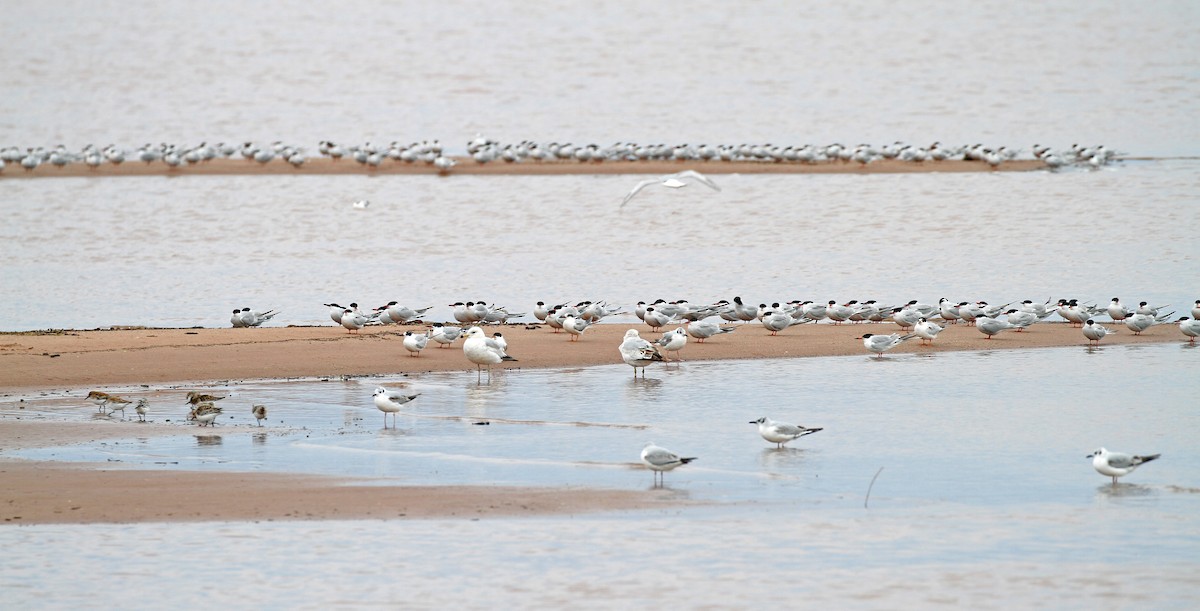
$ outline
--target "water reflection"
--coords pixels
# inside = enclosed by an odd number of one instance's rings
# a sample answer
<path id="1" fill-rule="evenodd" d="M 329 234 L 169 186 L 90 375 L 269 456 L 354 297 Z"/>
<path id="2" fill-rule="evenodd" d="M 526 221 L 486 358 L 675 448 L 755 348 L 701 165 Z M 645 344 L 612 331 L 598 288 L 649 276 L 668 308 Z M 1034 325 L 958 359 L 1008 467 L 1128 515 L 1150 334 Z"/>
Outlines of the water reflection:
<path id="1" fill-rule="evenodd" d="M 1096 497 L 1112 499 L 1125 498 L 1147 497 L 1155 495 L 1155 488 L 1150 486 L 1145 485 L 1120 482 L 1116 484 L 1109 483 L 1096 488 Z"/>
<path id="2" fill-rule="evenodd" d="M 260 432 L 252 435 L 252 440 L 253 444 L 257 446 L 261 446 L 266 444 L 269 435 L 265 432 Z"/>
<path id="3" fill-rule="evenodd" d="M 219 446 L 223 444 L 223 437 L 220 435 L 195 435 L 196 445 L 200 447 Z"/>

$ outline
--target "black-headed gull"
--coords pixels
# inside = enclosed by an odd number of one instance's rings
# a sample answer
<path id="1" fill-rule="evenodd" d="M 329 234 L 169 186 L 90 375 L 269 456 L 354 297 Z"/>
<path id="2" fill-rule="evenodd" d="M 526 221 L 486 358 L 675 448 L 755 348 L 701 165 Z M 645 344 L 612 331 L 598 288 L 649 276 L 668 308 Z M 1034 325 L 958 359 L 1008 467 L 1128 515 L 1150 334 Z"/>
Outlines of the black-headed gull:
<path id="1" fill-rule="evenodd" d="M 660 486 L 665 472 L 694 461 L 698 457 L 682 457 L 671 451 L 657 445 L 653 442 L 649 442 L 644 447 L 640 455 L 641 462 L 654 472 L 656 486 Z"/>
<path id="2" fill-rule="evenodd" d="M 420 393 L 408 395 L 400 391 L 387 389 L 383 387 L 377 387 L 373 393 L 373 401 L 375 405 L 384 415 L 385 428 L 387 428 L 387 416 L 389 413 L 393 415 L 393 429 L 396 425 L 396 418 L 395 414 L 401 410 L 401 406 L 418 398 Z"/>
<path id="3" fill-rule="evenodd" d="M 686 332 L 681 326 L 671 331 L 664 333 L 660 339 L 655 341 L 654 344 L 660 347 L 664 352 L 671 353 L 676 353 L 676 357 L 674 360 L 680 360 L 677 354 L 687 344 L 688 336 Z M 665 360 L 670 361 L 671 359 L 664 356 Z"/>
<path id="4" fill-rule="evenodd" d="M 707 177 L 693 170 L 687 170 L 677 173 L 640 181 L 633 188 L 624 198 L 619 208 L 623 208 L 630 200 L 646 187 L 654 185 L 659 185 L 674 189 L 680 188 L 688 185 L 687 180 L 694 180 L 716 191 L 721 191 L 720 187 Z"/>
<path id="5" fill-rule="evenodd" d="M 1142 464 L 1159 458 L 1162 454 L 1156 454 L 1144 456 L 1132 456 L 1128 454 L 1109 451 L 1102 447 L 1086 457 L 1092 459 L 1092 464 L 1096 471 L 1103 475 L 1111 477 L 1113 485 L 1117 485 L 1117 478 L 1129 474 Z"/>
<path id="6" fill-rule="evenodd" d="M 1116 332 L 1101 325 L 1095 323 L 1094 319 L 1088 319 L 1082 328 L 1083 335 L 1091 342 L 1098 342 L 1108 334 Z"/>
<path id="7" fill-rule="evenodd" d="M 468 360 L 477 365 L 477 379 L 480 375 L 481 369 L 486 366 L 490 380 L 490 372 L 491 366 L 506 361 L 516 361 L 518 360 L 508 355 L 495 340 L 487 337 L 480 327 L 471 327 L 466 333 L 466 339 L 463 344 L 463 351 Z"/>
<path id="8" fill-rule="evenodd" d="M 776 444 L 778 448 L 782 448 L 788 442 L 801 437 L 823 430 L 822 428 L 810 428 L 787 423 L 774 421 L 767 417 L 762 417 L 749 423 L 758 425 L 758 431 L 764 440 Z"/>
<path id="9" fill-rule="evenodd" d="M 878 358 L 882 358 L 884 352 L 887 351 L 916 336 L 912 334 L 903 335 L 896 333 L 885 335 L 867 333 L 855 339 L 861 339 L 865 348 L 869 351 L 877 354 Z"/>
<path id="10" fill-rule="evenodd" d="M 644 378 L 646 366 L 656 361 L 664 361 L 663 357 L 656 347 L 648 341 L 642 338 L 637 330 L 628 329 L 618 349 L 623 361 L 633 367 L 634 377 L 637 378 L 637 370 L 641 367 Z"/>

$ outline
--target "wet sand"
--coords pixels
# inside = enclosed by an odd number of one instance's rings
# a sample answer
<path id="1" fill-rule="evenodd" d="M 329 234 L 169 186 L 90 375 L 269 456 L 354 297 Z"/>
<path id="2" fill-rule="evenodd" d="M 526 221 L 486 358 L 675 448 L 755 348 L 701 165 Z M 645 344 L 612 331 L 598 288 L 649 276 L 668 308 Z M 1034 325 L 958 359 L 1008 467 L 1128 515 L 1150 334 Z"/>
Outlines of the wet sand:
<path id="1" fill-rule="evenodd" d="M 370 166 L 345 158 L 338 160 L 321 157 L 310 159 L 298 168 L 278 158 L 264 164 L 250 160 L 226 158 L 172 167 L 162 162 L 126 161 L 118 165 L 104 163 L 94 168 L 77 162 L 61 167 L 46 163 L 30 170 L 13 163 L 0 172 L 0 180 L 12 178 L 143 176 L 232 175 L 556 175 L 579 174 L 669 174 L 689 169 L 712 174 L 758 174 L 775 173 L 796 174 L 859 173 L 863 174 L 888 173 L 1025 171 L 1048 169 L 1044 162 L 1034 159 L 1006 161 L 994 167 L 983 161 L 959 160 L 912 162 L 883 159 L 866 164 L 839 161 L 818 163 L 743 161 L 616 161 L 594 162 L 565 161 L 527 161 L 519 163 L 494 162 L 480 164 L 470 158 L 460 157 L 452 158 L 458 163 L 446 172 L 423 162 L 410 163 L 388 160 L 377 166 Z"/>
<path id="2" fill-rule="evenodd" d="M 82 399 L 87 389 L 109 390 L 142 384 L 189 383 L 201 389 L 208 383 L 243 379 L 415 373 L 431 371 L 463 371 L 465 380 L 473 377 L 458 340 L 451 348 L 428 348 L 417 357 L 408 357 L 400 339 L 405 329 L 424 330 L 424 325 L 367 328 L 356 336 L 334 326 L 243 329 L 133 329 L 8 333 L 0 335 L 0 480 L 0 518 L 10 524 L 317 519 L 343 519 L 554 515 L 674 506 L 679 502 L 663 492 L 589 489 L 540 489 L 481 486 L 357 486 L 345 479 L 301 475 L 140 471 L 110 468 L 104 464 L 22 461 L 2 455 L 13 450 L 92 442 L 105 439 L 193 434 L 191 427 L 176 424 L 65 420 L 25 416 L 17 405 L 17 395 L 52 389 L 79 391 L 81 416 L 96 410 Z M 794 327 L 772 337 L 758 324 L 737 325 L 737 330 L 700 343 L 692 339 L 678 355 L 683 361 L 866 355 L 858 336 L 865 332 L 892 333 L 896 324 L 836 325 L 823 324 Z M 488 334 L 501 330 L 516 361 L 508 369 L 620 364 L 616 348 L 627 329 L 636 328 L 648 339 L 658 338 L 644 323 L 593 325 L 577 342 L 536 324 L 487 327 Z M 949 326 L 930 347 L 909 341 L 888 354 L 1087 345 L 1079 329 L 1064 323 L 1042 323 L 1023 333 L 1005 332 L 990 340 L 968 325 Z M 1162 325 L 1140 336 L 1122 332 L 1104 339 L 1104 345 L 1184 341 L 1173 325 Z"/>

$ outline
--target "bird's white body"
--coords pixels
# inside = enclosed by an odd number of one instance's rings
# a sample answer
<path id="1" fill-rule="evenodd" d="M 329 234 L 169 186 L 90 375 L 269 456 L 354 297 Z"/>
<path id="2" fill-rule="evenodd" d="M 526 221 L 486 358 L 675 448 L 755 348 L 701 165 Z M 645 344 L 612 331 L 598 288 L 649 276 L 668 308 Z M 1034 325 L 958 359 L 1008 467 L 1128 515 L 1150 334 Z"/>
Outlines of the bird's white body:
<path id="1" fill-rule="evenodd" d="M 650 469 L 655 472 L 656 484 L 659 482 L 658 477 L 663 473 L 694 461 L 696 457 L 681 457 L 675 453 L 651 442 L 645 445 L 640 455 L 641 462 Z"/>
<path id="2" fill-rule="evenodd" d="M 440 323 L 434 323 L 434 327 L 430 332 L 430 338 L 442 347 L 450 345 L 462 335 L 462 328 L 455 326 L 445 326 Z"/>
<path id="3" fill-rule="evenodd" d="M 486 336 L 480 327 L 471 327 L 466 334 L 466 339 L 463 344 L 463 353 L 469 361 L 477 365 L 477 374 L 480 369 L 486 366 L 490 376 L 490 366 L 506 361 L 515 361 L 518 360 L 508 355 L 498 342 Z"/>
<path id="4" fill-rule="evenodd" d="M 410 352 L 410 356 L 419 356 L 419 352 L 425 349 L 430 338 L 430 333 L 421 334 L 410 331 L 406 331 L 404 335 L 403 345 L 406 350 Z"/>
<path id="5" fill-rule="evenodd" d="M 872 334 L 868 333 L 859 337 L 863 342 L 864 347 L 869 351 L 877 354 L 879 358 L 882 358 L 883 352 L 887 351 L 916 336 L 912 334 L 903 335 L 896 333 L 886 335 Z"/>
<path id="6" fill-rule="evenodd" d="M 763 417 L 749 423 L 757 425 L 760 436 L 765 440 L 776 444 L 780 449 L 789 441 L 823 430 L 822 428 L 810 428 L 787 423 L 774 421 L 767 417 Z"/>
<path id="7" fill-rule="evenodd" d="M 1088 319 L 1082 328 L 1083 335 L 1089 340 L 1093 342 L 1098 342 L 1108 334 L 1113 332 L 1113 331 L 1101 325 L 1095 323 L 1093 319 Z"/>
<path id="8" fill-rule="evenodd" d="M 652 179 L 645 180 L 638 182 L 624 198 L 620 206 L 622 208 L 641 191 L 649 186 L 658 185 L 674 189 L 678 189 L 687 185 L 687 180 L 694 180 L 716 191 L 722 190 L 712 180 L 700 173 L 692 170 L 686 170 L 681 172 Z"/>
<path id="9" fill-rule="evenodd" d="M 1179 328 L 1182 333 L 1190 338 L 1189 343 L 1194 343 L 1197 337 L 1200 336 L 1200 319 L 1194 318 L 1181 318 L 1179 322 Z"/>
<path id="10" fill-rule="evenodd" d="M 918 321 L 914 327 L 914 333 L 922 342 L 927 341 L 931 343 L 945 328 L 922 317 Z"/>
<path id="11" fill-rule="evenodd" d="M 681 350 L 686 346 L 688 340 L 688 336 L 685 330 L 681 326 L 672 331 L 664 333 L 661 338 L 654 343 L 663 351 L 669 353 L 677 353 Z M 677 354 L 675 359 L 678 360 Z"/>
<path id="12" fill-rule="evenodd" d="M 655 346 L 648 341 L 642 338 L 637 330 L 628 329 L 619 348 L 619 353 L 623 361 L 633 367 L 636 378 L 638 368 L 642 368 L 644 377 L 646 366 L 656 361 L 664 360 L 661 354 Z"/>
<path id="13" fill-rule="evenodd" d="M 383 387 L 377 387 L 373 393 L 373 403 L 384 415 L 385 429 L 387 425 L 387 414 L 393 414 L 393 428 L 395 425 L 395 414 L 401 410 L 401 406 L 419 397 L 420 393 L 409 395 L 399 391 L 387 389 Z"/>
<path id="14" fill-rule="evenodd" d="M 1117 484 L 1117 479 L 1134 471 L 1138 467 L 1143 464 L 1159 458 L 1161 454 L 1156 454 L 1144 456 L 1135 456 L 1123 453 L 1109 451 L 1102 447 L 1087 457 L 1092 459 L 1092 464 L 1095 470 L 1103 475 L 1111 477 L 1113 485 Z"/>

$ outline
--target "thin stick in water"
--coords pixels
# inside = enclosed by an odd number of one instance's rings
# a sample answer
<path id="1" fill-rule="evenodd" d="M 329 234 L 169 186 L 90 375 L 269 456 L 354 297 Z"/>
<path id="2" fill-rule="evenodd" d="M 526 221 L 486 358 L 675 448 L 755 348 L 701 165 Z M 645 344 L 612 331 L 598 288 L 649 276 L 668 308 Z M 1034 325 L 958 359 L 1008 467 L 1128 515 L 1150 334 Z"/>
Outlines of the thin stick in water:
<path id="1" fill-rule="evenodd" d="M 864 509 L 868 508 L 869 497 L 874 484 L 879 475 L 882 471 L 884 467 L 880 467 L 872 479 L 868 488 L 868 490 L 864 499 Z"/>

